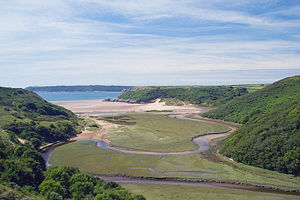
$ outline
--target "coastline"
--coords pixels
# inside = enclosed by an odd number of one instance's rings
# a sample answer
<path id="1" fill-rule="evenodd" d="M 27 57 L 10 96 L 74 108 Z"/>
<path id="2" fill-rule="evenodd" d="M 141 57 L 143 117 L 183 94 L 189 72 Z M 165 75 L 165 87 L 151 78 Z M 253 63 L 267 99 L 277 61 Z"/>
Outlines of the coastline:
<path id="1" fill-rule="evenodd" d="M 142 104 L 138 104 L 130 103 L 130 104 L 123 102 L 110 102 L 102 100 L 88 100 L 66 101 L 51 101 L 51 103 L 64 107 L 70 110 L 76 114 L 82 114 L 91 115 L 94 113 L 109 113 L 132 112 L 142 112 L 154 110 L 160 111 L 165 110 L 171 110 L 175 113 L 198 113 L 203 112 L 203 108 L 196 107 L 192 105 L 176 106 L 167 106 L 164 102 L 160 102 L 160 99 L 159 99 L 152 103 Z"/>
<path id="2" fill-rule="evenodd" d="M 51 102 L 64 107 L 72 111 L 77 114 L 81 114 L 89 116 L 95 114 L 105 114 L 133 112 L 145 112 L 151 110 L 173 110 L 172 114 L 177 114 L 178 118 L 180 114 L 182 118 L 186 114 L 194 114 L 198 113 L 205 112 L 205 109 L 196 107 L 191 105 L 179 106 L 167 106 L 162 102 L 157 101 L 153 103 L 145 104 L 130 104 L 122 102 L 106 102 L 103 100 L 80 100 L 76 101 L 67 101 Z M 140 183 L 151 180 L 158 184 L 174 184 L 189 184 L 193 183 L 201 185 L 199 182 L 203 184 L 212 183 L 217 183 L 221 186 L 229 186 L 226 184 L 232 184 L 232 187 L 238 187 L 234 189 L 251 190 L 258 192 L 283 193 L 293 195 L 299 195 L 299 188 L 286 188 L 278 186 L 274 186 L 265 184 L 257 184 L 245 181 L 237 182 L 230 182 L 219 180 L 201 179 L 203 180 L 190 180 L 183 178 L 170 178 L 164 179 L 149 177 L 127 177 L 125 176 L 128 180 L 117 180 L 123 177 L 124 178 L 124 175 L 117 174 L 113 177 L 106 176 L 103 174 L 103 178 L 106 177 L 106 182 L 111 180 L 122 183 L 129 183 L 131 182 Z M 104 135 L 109 128 L 109 126 L 104 126 L 104 132 L 97 134 L 92 134 L 92 131 L 84 131 L 84 133 L 80 134 L 73 138 L 69 138 L 71 139 L 67 142 L 73 142 L 77 140 L 85 140 L 85 138 L 88 140 L 99 139 L 103 141 L 102 133 Z M 205 135 L 205 138 L 209 144 L 210 140 L 216 139 L 215 135 Z M 122 148 L 120 149 L 111 145 L 109 141 L 105 141 L 109 146 L 119 150 L 123 150 Z M 220 123 L 222 122 L 216 121 L 212 121 L 212 123 Z M 200 120 L 211 121 L 205 118 Z M 96 176 L 102 176 L 99 174 L 93 174 Z M 131 153 L 138 153 L 137 150 Z M 160 153 L 158 152 L 147 152 L 150 153 Z M 232 132 L 236 129 L 232 129 L 232 130 L 228 132 Z M 176 156 L 176 152 L 171 153 L 171 154 L 175 153 Z M 139 152 L 142 153 L 146 152 Z"/>

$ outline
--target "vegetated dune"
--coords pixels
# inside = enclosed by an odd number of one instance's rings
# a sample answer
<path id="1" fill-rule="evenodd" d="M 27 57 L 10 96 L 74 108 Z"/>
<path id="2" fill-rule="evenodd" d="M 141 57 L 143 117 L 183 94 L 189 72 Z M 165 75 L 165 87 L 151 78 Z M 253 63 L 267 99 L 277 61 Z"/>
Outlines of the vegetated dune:
<path id="1" fill-rule="evenodd" d="M 262 89 L 244 96 L 234 99 L 223 106 L 221 106 L 217 109 L 204 114 L 203 116 L 236 122 L 244 124 L 239 130 L 227 138 L 221 150 L 221 153 L 238 161 L 243 163 L 277 171 L 296 175 L 300 176 L 300 110 L 300 76 L 294 76 L 277 82 Z"/>
<path id="2" fill-rule="evenodd" d="M 194 104 L 203 104 L 216 106 L 225 103 L 230 100 L 234 98 L 248 93 L 247 89 L 243 87 L 221 86 L 188 86 L 184 87 L 135 87 L 120 95 L 119 99 L 131 100 L 137 102 L 144 102 L 148 103 L 158 98 L 165 100 L 170 103 L 177 104 L 181 104 L 182 102 Z"/>
<path id="3" fill-rule="evenodd" d="M 122 102 L 109 102 L 101 100 L 94 100 L 72 101 L 61 101 L 53 102 L 54 104 L 62 106 L 78 114 L 85 114 L 96 115 L 100 113 L 112 113 L 133 112 L 156 111 L 171 110 L 175 112 L 194 113 L 198 113 L 203 111 L 205 109 L 191 105 L 175 106 L 176 105 L 170 106 L 166 105 L 165 102 L 161 102 L 158 98 L 154 103 L 138 104 L 130 104 Z"/>

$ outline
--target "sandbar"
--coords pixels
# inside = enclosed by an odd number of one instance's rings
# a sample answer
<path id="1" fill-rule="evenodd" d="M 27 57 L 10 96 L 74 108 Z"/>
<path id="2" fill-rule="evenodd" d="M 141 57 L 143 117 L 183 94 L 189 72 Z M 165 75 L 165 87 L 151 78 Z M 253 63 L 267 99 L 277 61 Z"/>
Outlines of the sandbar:
<path id="1" fill-rule="evenodd" d="M 64 107 L 69 110 L 70 110 L 76 114 L 96 115 L 100 113 L 111 113 L 134 112 L 142 112 L 154 110 L 162 111 L 163 110 L 171 110 L 177 113 L 196 113 L 203 112 L 204 109 L 202 108 L 191 105 L 175 106 L 167 106 L 163 101 L 162 103 L 159 99 L 154 102 L 146 104 L 132 104 L 121 102 L 107 102 L 103 100 L 92 100 L 70 101 L 53 101 L 54 104 Z"/>

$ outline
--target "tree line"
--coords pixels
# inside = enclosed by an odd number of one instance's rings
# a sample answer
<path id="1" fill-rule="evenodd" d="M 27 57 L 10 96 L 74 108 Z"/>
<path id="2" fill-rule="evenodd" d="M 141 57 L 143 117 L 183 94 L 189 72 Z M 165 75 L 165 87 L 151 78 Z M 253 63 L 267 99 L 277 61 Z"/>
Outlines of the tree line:
<path id="1" fill-rule="evenodd" d="M 194 87 L 148 87 L 134 88 L 124 93 L 119 96 L 120 99 L 133 100 L 139 103 L 148 103 L 158 98 L 163 99 L 167 99 L 169 98 L 178 100 L 184 102 L 198 105 L 203 104 L 215 106 L 218 105 L 223 104 L 233 99 L 238 96 L 241 96 L 248 93 L 247 88 L 226 86 L 196 86 Z"/>
<path id="2" fill-rule="evenodd" d="M 300 175 L 300 85 L 300 76 L 296 76 L 290 78 L 284 79 L 255 92 L 237 98 L 220 107 L 217 109 L 204 114 L 202 116 L 231 121 L 243 124 L 241 128 L 226 139 L 223 144 L 220 152 L 226 156 L 233 158 L 236 161 L 255 166 L 280 172 L 292 174 L 298 176 Z"/>

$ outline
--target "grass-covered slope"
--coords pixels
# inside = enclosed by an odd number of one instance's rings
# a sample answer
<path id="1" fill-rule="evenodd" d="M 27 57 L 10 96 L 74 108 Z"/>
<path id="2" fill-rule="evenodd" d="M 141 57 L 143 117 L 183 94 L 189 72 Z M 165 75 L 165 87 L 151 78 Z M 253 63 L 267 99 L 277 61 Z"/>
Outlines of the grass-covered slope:
<path id="1" fill-rule="evenodd" d="M 195 104 L 218 105 L 222 104 L 238 96 L 248 93 L 247 89 L 245 88 L 226 86 L 197 86 L 193 87 L 137 87 L 133 88 L 126 92 L 120 95 L 119 99 L 132 100 L 138 102 L 150 102 L 158 98 L 163 99 L 170 99 L 177 100 L 183 102 Z"/>
<path id="2" fill-rule="evenodd" d="M 11 185 L 12 188 L 15 184 L 22 187 L 25 186 L 31 187 L 27 189 L 31 189 L 36 187 L 42 182 L 43 178 L 43 170 L 45 170 L 45 162 L 40 153 L 35 150 L 33 146 L 28 143 L 26 144 L 21 144 L 17 139 L 15 135 L 11 133 L 7 133 L 1 129 L 0 142 L 0 183 L 6 183 Z"/>
<path id="3" fill-rule="evenodd" d="M 34 142 L 38 147 L 40 143 L 45 143 L 67 138 L 76 134 L 77 123 L 78 119 L 72 112 L 61 107 L 51 104 L 40 97 L 33 92 L 22 89 L 17 89 L 0 87 L 0 128 L 8 132 L 13 133 L 19 137 Z"/>
<path id="4" fill-rule="evenodd" d="M 135 196 L 117 184 L 111 182 L 107 183 L 88 174 L 80 173 L 78 169 L 70 167 L 65 167 L 61 168 L 57 167 L 51 168 L 46 171 L 45 161 L 40 152 L 36 151 L 42 142 L 50 142 L 54 140 L 67 138 L 76 133 L 77 119 L 73 113 L 61 107 L 50 104 L 32 92 L 21 89 L 0 88 L 0 186 L 0 199 L 72 199 L 76 200 L 85 199 L 105 199 L 110 200 L 114 199 L 127 200 L 144 200 L 144 197 L 139 195 Z M 26 139 L 23 145 L 16 136 Z"/>
<path id="5" fill-rule="evenodd" d="M 16 139 L 14 135 L 10 137 L 2 137 L 4 132 L 0 138 L 0 199 L 16 200 L 23 199 L 75 199 L 73 200 L 90 199 L 100 200 L 104 199 L 111 200 L 115 199 L 124 200 L 146 200 L 142 195 L 133 195 L 116 183 L 110 182 L 106 183 L 102 180 L 85 173 L 80 173 L 78 169 L 73 167 L 50 167 L 45 172 L 45 162 L 40 153 L 35 150 L 29 143 L 25 144 L 20 144 Z"/>
<path id="6" fill-rule="evenodd" d="M 239 162 L 277 171 L 296 175 L 300 175 L 300 87 L 300 76 L 293 77 L 284 79 L 255 92 L 249 94 L 235 99 L 222 106 L 217 109 L 204 114 L 204 116 L 214 118 L 232 121 L 244 124 L 239 130 L 226 139 L 221 150 L 221 153 Z"/>
<path id="7" fill-rule="evenodd" d="M 41 200 L 44 198 L 40 197 L 39 197 L 34 194 L 29 193 L 16 188 L 8 187 L 10 186 L 0 184 L 0 199 L 7 200 Z"/>

